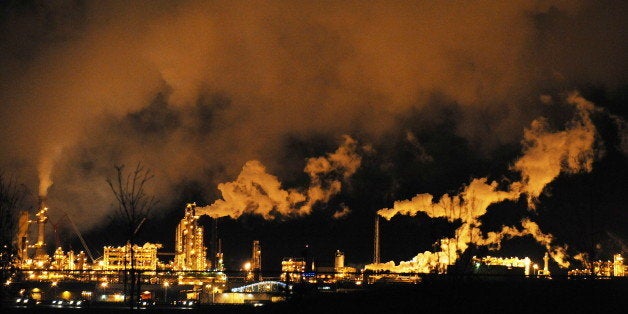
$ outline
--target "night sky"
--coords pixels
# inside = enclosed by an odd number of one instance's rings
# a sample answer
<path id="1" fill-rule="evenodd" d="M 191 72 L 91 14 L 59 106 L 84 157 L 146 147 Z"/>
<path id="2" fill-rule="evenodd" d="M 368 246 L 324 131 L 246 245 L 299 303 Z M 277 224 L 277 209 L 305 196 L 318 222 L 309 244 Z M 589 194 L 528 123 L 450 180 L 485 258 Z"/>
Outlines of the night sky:
<path id="1" fill-rule="evenodd" d="M 187 203 L 197 203 L 208 241 L 213 217 L 217 217 L 227 269 L 238 269 L 250 256 L 252 240 L 261 240 L 263 270 L 279 270 L 281 257 L 309 255 L 320 266 L 332 265 L 335 250 L 344 251 L 348 265 L 372 263 L 374 219 L 378 213 L 391 215 L 381 219 L 381 261 L 407 262 L 422 252 L 441 250 L 439 240 L 454 237 L 458 231 L 476 236 L 468 249 L 483 255 L 529 257 L 540 264 L 546 251 L 552 252 L 551 269 L 582 268 L 581 258 L 608 260 L 616 253 L 627 253 L 628 130 L 626 125 L 628 93 L 628 3 L 621 1 L 470 1 L 459 2 L 391 1 L 1 1 L 0 12 L 0 170 L 16 175 L 31 191 L 24 208 L 36 211 L 38 194 L 46 197 L 50 215 L 49 239 L 53 239 L 51 224 L 57 224 L 63 249 L 83 250 L 63 215 L 72 217 L 96 257 L 102 254 L 102 245 L 120 245 L 126 241 L 115 213 L 115 198 L 105 180 L 115 175 L 114 165 L 125 165 L 128 170 L 140 162 L 156 175 L 146 188 L 159 200 L 139 234 L 140 240 L 163 243 L 162 252 L 173 252 L 175 229 Z M 467 217 L 456 211 L 435 214 L 449 197 L 471 211 Z M 490 236 L 519 233 L 496 242 Z M 482 193 L 470 188 L 474 182 L 484 189 Z"/>

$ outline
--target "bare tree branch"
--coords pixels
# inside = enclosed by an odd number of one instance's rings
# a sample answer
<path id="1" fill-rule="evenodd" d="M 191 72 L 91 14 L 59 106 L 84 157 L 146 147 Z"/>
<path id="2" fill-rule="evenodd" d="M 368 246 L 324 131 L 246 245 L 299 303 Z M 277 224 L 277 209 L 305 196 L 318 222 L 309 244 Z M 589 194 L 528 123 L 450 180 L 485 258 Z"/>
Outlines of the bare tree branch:
<path id="1" fill-rule="evenodd" d="M 5 245 L 8 248 L 12 246 L 13 237 L 16 231 L 18 212 L 26 197 L 29 193 L 27 188 L 23 184 L 19 184 L 16 177 L 12 175 L 8 175 L 0 170 L 0 244 L 4 249 Z"/>
<path id="2" fill-rule="evenodd" d="M 131 283 L 129 296 L 130 296 L 129 304 L 132 311 L 139 289 L 139 277 L 136 273 L 135 269 L 134 252 L 135 239 L 140 230 L 142 225 L 157 202 L 153 195 L 148 195 L 145 189 L 147 185 L 154 177 L 150 169 L 145 169 L 141 163 L 138 163 L 134 170 L 125 174 L 125 165 L 115 165 L 116 175 L 114 179 L 107 178 L 107 182 L 111 189 L 118 203 L 117 214 L 122 218 L 126 225 L 128 241 L 127 244 L 130 249 L 130 267 L 131 265 L 130 274 Z M 126 285 L 126 271 L 125 273 L 125 287 Z"/>

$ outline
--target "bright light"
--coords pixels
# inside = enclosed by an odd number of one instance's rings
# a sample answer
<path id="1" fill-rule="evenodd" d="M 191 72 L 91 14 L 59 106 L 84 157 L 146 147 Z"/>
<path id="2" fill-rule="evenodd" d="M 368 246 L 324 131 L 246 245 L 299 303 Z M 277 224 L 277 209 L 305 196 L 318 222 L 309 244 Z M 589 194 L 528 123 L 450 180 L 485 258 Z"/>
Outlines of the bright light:
<path id="1" fill-rule="evenodd" d="M 164 281 L 163 285 L 164 287 L 168 287 L 169 286 L 169 282 L 168 281 Z"/>
<path id="2" fill-rule="evenodd" d="M 251 263 L 249 262 L 247 262 L 243 264 L 243 268 L 245 271 L 249 271 L 251 268 Z"/>

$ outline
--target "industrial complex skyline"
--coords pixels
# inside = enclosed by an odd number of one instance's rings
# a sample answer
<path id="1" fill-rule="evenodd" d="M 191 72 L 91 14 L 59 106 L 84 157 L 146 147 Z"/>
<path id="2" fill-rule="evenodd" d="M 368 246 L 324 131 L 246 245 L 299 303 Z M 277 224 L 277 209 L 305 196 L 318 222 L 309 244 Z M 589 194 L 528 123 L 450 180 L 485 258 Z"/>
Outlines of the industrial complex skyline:
<path id="1" fill-rule="evenodd" d="M 129 238 L 116 211 L 118 202 L 108 182 L 121 164 L 127 172 L 139 164 L 152 172 L 145 192 L 158 201 L 138 227 L 134 244 L 158 244 L 157 255 L 178 270 L 215 268 L 237 271 L 248 261 L 254 269 L 280 271 L 285 258 L 304 258 L 320 267 L 335 267 L 342 252 L 342 268 L 431 273 L 476 256 L 529 259 L 556 274 L 627 255 L 628 120 L 628 44 L 626 36 L 628 5 L 620 1 L 510 1 L 506 3 L 471 1 L 462 3 L 410 1 L 263 2 L 201 1 L 84 1 L 8 1 L 0 6 L 0 174 L 27 187 L 26 198 L 13 210 L 15 220 L 30 220 L 46 231 L 29 233 L 34 256 L 54 255 L 58 246 L 76 252 L 89 248 L 95 259 L 120 252 Z M 11 235 L 25 234 L 16 223 Z"/>

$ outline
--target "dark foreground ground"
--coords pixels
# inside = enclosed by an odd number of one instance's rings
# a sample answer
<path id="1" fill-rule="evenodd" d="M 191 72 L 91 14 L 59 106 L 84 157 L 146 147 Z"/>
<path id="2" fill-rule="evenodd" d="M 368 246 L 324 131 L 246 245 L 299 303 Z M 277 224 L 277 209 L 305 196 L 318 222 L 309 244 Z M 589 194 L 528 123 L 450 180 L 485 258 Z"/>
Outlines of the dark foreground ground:
<path id="1" fill-rule="evenodd" d="M 336 292 L 318 292 L 314 290 L 297 295 L 288 301 L 276 304 L 268 304 L 259 307 L 245 306 L 216 306 L 202 305 L 194 309 L 156 308 L 133 310 L 137 313 L 295 313 L 299 314 L 312 313 L 435 313 L 628 313 L 628 278 L 575 280 L 510 280 L 502 281 L 452 278 L 447 280 L 427 280 L 418 284 L 398 284 L 370 285 L 358 291 Z M 1 313 L 129 313 L 129 309 L 93 306 L 80 309 L 59 309 L 47 307 L 12 308 L 4 304 Z"/>

